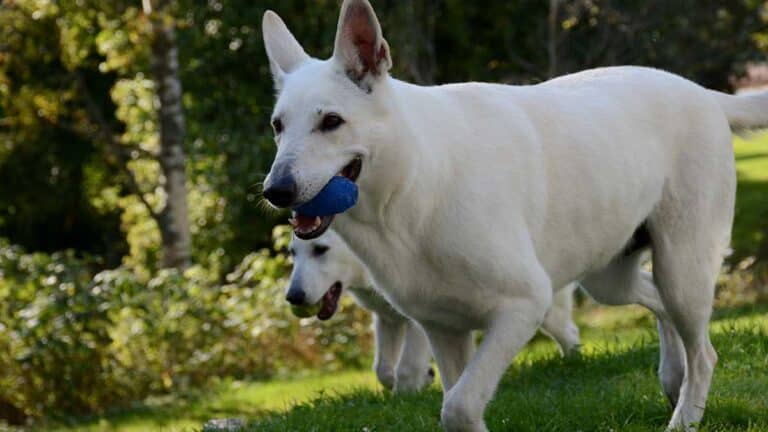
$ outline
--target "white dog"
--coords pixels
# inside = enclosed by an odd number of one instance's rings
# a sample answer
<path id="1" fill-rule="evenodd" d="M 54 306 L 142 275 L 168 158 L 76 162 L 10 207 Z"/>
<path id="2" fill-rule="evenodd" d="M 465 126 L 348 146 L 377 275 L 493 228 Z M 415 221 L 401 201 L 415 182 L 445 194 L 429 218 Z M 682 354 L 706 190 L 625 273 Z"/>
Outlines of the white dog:
<path id="1" fill-rule="evenodd" d="M 329 320 L 337 308 L 342 291 L 350 293 L 358 304 L 372 312 L 376 345 L 374 371 L 382 385 L 397 392 L 418 390 L 430 384 L 434 378 L 434 372 L 430 366 L 431 356 L 426 336 L 420 326 L 400 314 L 375 291 L 367 269 L 333 230 L 329 230 L 321 237 L 311 240 L 292 239 L 289 251 L 293 259 L 293 267 L 285 298 L 294 306 L 319 305 L 318 319 Z M 563 355 L 578 351 L 580 341 L 578 328 L 572 321 L 573 293 L 577 284 L 573 284 L 555 294 L 553 304 L 542 325 L 542 331 L 557 342 Z"/>
<path id="2" fill-rule="evenodd" d="M 730 239 L 736 184 L 730 125 L 750 128 L 768 124 L 768 95 L 732 96 L 710 91 L 678 76 L 649 68 L 619 67 L 591 70 L 528 87 L 477 83 L 422 87 L 396 80 L 388 74 L 392 61 L 377 18 L 367 0 L 344 0 L 331 59 L 310 59 L 276 14 L 267 11 L 262 27 L 278 94 L 272 118 L 278 149 L 263 195 L 276 206 L 294 208 L 314 197 L 337 172 L 357 182 L 360 202 L 336 219 L 335 228 L 365 264 L 390 303 L 424 327 L 439 367 L 444 391 L 441 421 L 446 430 L 484 431 L 483 413 L 509 363 L 543 321 L 555 293 L 571 281 L 580 280 L 594 298 L 610 304 L 641 303 L 658 317 L 661 346 L 660 376 L 663 389 L 675 406 L 669 426 L 689 429 L 702 418 L 717 356 L 708 335 L 715 280 Z M 303 239 L 319 236 L 334 219 L 295 215 L 294 232 Z M 643 272 L 639 264 L 642 251 L 649 248 L 653 251 L 653 275 Z M 473 329 L 485 329 L 485 337 L 475 353 L 470 335 Z"/>
<path id="3" fill-rule="evenodd" d="M 293 259 L 293 267 L 285 298 L 295 306 L 321 304 L 317 319 L 328 320 L 336 310 L 342 290 L 349 293 L 359 305 L 372 312 L 376 348 L 373 369 L 382 385 L 397 392 L 418 390 L 430 384 L 434 379 L 434 371 L 431 367 L 431 354 L 425 334 L 417 324 L 398 313 L 379 295 L 374 291 L 367 270 L 336 233 L 330 230 L 321 237 L 313 240 L 292 239 L 289 251 Z"/>

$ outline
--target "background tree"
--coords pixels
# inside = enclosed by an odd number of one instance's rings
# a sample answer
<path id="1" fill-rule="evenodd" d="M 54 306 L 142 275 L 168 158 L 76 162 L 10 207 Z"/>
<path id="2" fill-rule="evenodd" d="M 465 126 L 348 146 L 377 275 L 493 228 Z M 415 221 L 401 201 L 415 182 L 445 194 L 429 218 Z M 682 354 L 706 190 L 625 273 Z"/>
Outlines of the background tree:
<path id="1" fill-rule="evenodd" d="M 437 62 L 435 40 L 435 33 L 440 9 L 443 4 L 443 0 L 423 0 L 410 2 L 394 1 L 386 1 L 382 6 L 384 27 L 398 28 L 398 31 L 387 33 L 388 42 L 398 60 L 395 71 L 404 79 L 423 85 L 429 85 L 434 84 L 437 71 Z"/>
<path id="2" fill-rule="evenodd" d="M 152 0 L 143 0 L 143 9 L 145 14 L 150 17 L 152 64 L 152 70 L 159 102 L 160 165 L 163 173 L 162 185 L 165 192 L 166 201 L 163 210 L 158 214 L 152 213 L 159 225 L 163 247 L 163 266 L 184 269 L 190 266 L 190 249 L 191 245 L 188 215 L 184 146 L 185 130 L 185 122 L 182 101 L 182 84 L 179 77 L 179 66 L 178 49 L 176 45 L 176 23 L 169 6 L 169 2 L 165 0 L 156 0 L 153 8 Z"/>

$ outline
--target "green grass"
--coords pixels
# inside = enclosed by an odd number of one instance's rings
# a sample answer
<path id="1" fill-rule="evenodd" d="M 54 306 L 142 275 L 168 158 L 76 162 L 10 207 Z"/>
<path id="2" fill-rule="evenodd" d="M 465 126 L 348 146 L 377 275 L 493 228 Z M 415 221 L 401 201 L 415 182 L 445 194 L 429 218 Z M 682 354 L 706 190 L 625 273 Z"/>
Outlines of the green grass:
<path id="1" fill-rule="evenodd" d="M 204 393 L 198 392 L 182 395 L 175 395 L 151 398 L 127 409 L 111 412 L 103 416 L 62 421 L 52 421 L 39 427 L 53 431 L 78 431 L 85 432 L 108 431 L 131 432 L 154 431 L 183 431 L 199 429 L 204 422 L 212 418 L 243 418 L 256 417 L 271 412 L 284 411 L 296 404 L 313 400 L 329 389 L 336 389 L 340 392 L 345 393 L 361 388 L 376 389 L 378 385 L 375 376 L 367 371 L 345 371 L 333 374 L 309 376 L 293 380 L 277 380 L 266 382 L 228 382 L 220 384 Z"/>
<path id="2" fill-rule="evenodd" d="M 576 359 L 562 359 L 553 355 L 554 347 L 534 353 L 529 349 L 507 373 L 486 413 L 486 420 L 491 430 L 540 431 L 656 431 L 662 429 L 672 412 L 661 392 L 656 375 L 658 348 L 650 319 L 631 308 L 619 310 L 635 317 L 637 325 L 627 327 L 620 325 L 612 330 L 600 330 L 590 326 L 596 317 L 585 317 L 580 321 L 585 327 L 585 355 Z M 721 360 L 715 375 L 703 431 L 768 431 L 768 306 L 719 312 L 720 318 L 712 322 L 713 342 L 718 348 Z M 417 395 L 395 396 L 363 389 L 335 396 L 324 396 L 300 405 L 285 413 L 277 413 L 255 420 L 247 429 L 254 431 L 362 431 L 439 431 L 440 391 L 434 388 Z M 630 339 L 615 335 L 616 329 Z"/>
<path id="3" fill-rule="evenodd" d="M 750 136 L 746 139 L 737 138 L 734 140 L 738 175 L 738 184 L 736 210 L 732 244 L 734 251 L 734 258 L 738 259 L 757 254 L 761 244 L 765 239 L 768 232 L 768 133 Z M 768 254 L 766 249 L 762 254 Z"/>

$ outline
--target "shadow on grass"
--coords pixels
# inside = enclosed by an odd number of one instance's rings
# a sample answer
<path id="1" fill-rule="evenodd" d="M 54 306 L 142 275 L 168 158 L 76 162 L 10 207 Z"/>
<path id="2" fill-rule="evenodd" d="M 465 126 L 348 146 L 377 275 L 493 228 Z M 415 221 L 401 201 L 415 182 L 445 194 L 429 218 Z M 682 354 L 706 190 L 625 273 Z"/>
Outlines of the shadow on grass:
<path id="1" fill-rule="evenodd" d="M 751 152 L 749 153 L 745 153 L 738 155 L 735 156 L 735 161 L 738 162 L 746 161 L 751 160 L 768 158 L 768 154 L 767 156 L 765 152 Z"/>
<path id="2" fill-rule="evenodd" d="M 757 303 L 753 304 L 750 304 L 738 306 L 718 308 L 713 311 L 712 318 L 713 322 L 729 320 L 747 316 L 760 315 L 768 314 L 768 303 Z"/>

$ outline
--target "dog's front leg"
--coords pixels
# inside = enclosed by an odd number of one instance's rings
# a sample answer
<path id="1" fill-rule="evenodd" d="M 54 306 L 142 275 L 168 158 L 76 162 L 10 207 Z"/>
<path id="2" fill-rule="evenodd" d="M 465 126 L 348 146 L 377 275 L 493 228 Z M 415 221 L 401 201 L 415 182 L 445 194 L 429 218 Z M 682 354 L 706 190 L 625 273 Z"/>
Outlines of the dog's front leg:
<path id="1" fill-rule="evenodd" d="M 485 407 L 494 395 L 498 383 L 515 356 L 527 341 L 531 339 L 542 321 L 551 301 L 551 291 L 547 294 L 542 290 L 542 295 L 532 296 L 528 298 L 516 297 L 501 300 L 477 352 L 455 385 L 445 394 L 441 414 L 441 422 L 446 431 L 479 432 L 487 431 L 483 418 Z M 549 291 L 548 285 L 538 288 Z"/>

